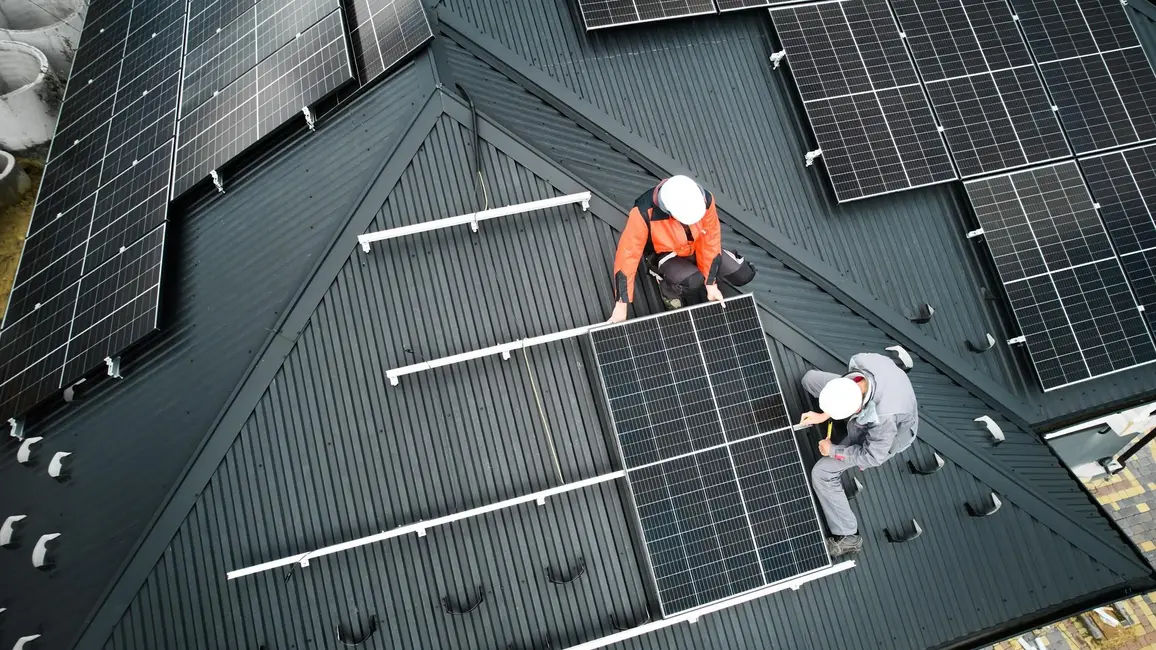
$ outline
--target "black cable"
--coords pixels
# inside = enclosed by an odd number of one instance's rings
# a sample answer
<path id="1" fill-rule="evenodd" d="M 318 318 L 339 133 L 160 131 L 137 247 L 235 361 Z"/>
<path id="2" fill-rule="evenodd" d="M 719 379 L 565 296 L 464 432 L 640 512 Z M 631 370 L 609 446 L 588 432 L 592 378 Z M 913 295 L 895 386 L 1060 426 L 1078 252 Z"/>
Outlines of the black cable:
<path id="1" fill-rule="evenodd" d="M 480 205 L 478 211 L 488 209 L 488 193 L 485 186 L 484 174 L 482 168 L 480 154 L 480 144 L 479 121 L 477 109 L 470 95 L 460 83 L 454 83 L 457 89 L 468 103 L 471 113 L 471 126 L 473 133 L 472 167 L 476 176 L 475 189 L 475 195 Z"/>

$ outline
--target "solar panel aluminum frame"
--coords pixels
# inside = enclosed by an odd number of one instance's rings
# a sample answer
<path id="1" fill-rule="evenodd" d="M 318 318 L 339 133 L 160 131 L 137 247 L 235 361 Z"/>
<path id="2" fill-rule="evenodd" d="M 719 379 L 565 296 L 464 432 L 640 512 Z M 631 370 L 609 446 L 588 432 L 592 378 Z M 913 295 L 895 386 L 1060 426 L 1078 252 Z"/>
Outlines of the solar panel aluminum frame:
<path id="1" fill-rule="evenodd" d="M 770 586 L 799 578 L 796 576 L 772 582 L 767 581 L 757 538 L 750 516 L 746 498 L 742 491 L 736 464 L 729 448 L 733 445 L 760 439 L 776 433 L 789 432 L 800 468 L 805 467 L 798 440 L 794 433 L 796 427 L 790 426 L 726 442 L 722 444 L 632 467 L 627 466 L 625 453 L 619 436 L 617 423 L 612 409 L 602 366 L 598 362 L 594 334 L 607 329 L 622 327 L 641 321 L 657 319 L 668 316 L 673 312 L 665 312 L 640 317 L 619 323 L 601 325 L 590 329 L 586 334 L 590 344 L 592 364 L 596 369 L 603 398 L 599 408 L 603 410 L 610 423 L 608 436 L 613 438 L 619 461 L 626 474 L 625 493 L 634 516 L 629 517 L 633 531 L 641 543 L 641 547 L 638 551 L 642 556 L 650 578 L 647 582 L 647 589 L 659 604 L 663 619 L 676 614 L 680 616 L 710 607 L 718 603 L 723 602 L 765 589 Z M 666 612 L 666 603 L 662 600 L 651 555 L 647 546 L 645 533 L 637 508 L 638 501 L 630 475 L 632 471 L 643 468 L 654 467 L 681 458 L 692 457 L 704 452 L 721 448 L 726 449 L 730 458 L 735 484 L 739 491 L 747 526 L 750 530 L 752 542 L 764 580 L 760 586 L 688 609 L 671 612 Z M 817 527 L 821 531 L 821 518 L 813 491 L 808 488 L 808 497 Z M 758 306 L 752 294 L 745 294 L 726 299 L 722 306 L 749 299 L 757 314 Z M 764 333 L 763 341 L 770 359 L 776 383 L 781 386 L 770 346 Z M 719 306 L 717 302 L 710 302 L 703 304 L 691 306 L 672 313 L 682 313 Z M 695 335 L 705 369 L 706 361 L 696 328 Z M 833 561 L 828 554 L 826 568 L 833 566 Z M 807 575 L 824 569 L 819 568 L 798 575 Z M 716 400 L 715 413 L 721 418 Z M 715 399 L 713 384 L 711 384 L 712 399 Z"/>
<path id="2" fill-rule="evenodd" d="M 712 7 L 710 11 L 703 11 L 679 14 L 624 22 L 612 23 L 601 25 L 591 26 L 586 17 L 586 10 L 581 0 L 579 0 L 579 9 L 583 22 L 584 27 L 587 32 L 618 27 L 680 19 L 706 15 L 717 15 L 719 12 L 717 7 L 712 0 Z M 635 14 L 639 14 L 635 4 Z M 629 0 L 633 6 L 634 0 Z"/>

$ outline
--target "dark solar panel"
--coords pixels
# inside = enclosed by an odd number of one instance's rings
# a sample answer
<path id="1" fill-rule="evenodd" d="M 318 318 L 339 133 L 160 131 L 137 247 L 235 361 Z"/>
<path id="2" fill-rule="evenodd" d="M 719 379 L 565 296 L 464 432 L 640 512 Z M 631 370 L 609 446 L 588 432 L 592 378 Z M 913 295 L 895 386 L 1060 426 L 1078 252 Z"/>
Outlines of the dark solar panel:
<path id="1" fill-rule="evenodd" d="M 105 357 L 117 354 L 156 330 L 159 310 L 159 292 L 166 227 L 162 225 L 127 247 L 110 260 L 82 277 L 64 373 L 66 377 L 79 377 L 100 366 Z"/>
<path id="2" fill-rule="evenodd" d="M 187 30 L 186 50 L 191 52 L 209 40 L 211 36 L 240 16 L 255 4 L 254 0 L 217 0 L 203 5 L 201 3 L 191 3 L 190 8 Z"/>
<path id="3" fill-rule="evenodd" d="M 178 196 L 223 164 L 257 141 L 260 137 L 258 120 L 257 73 L 255 68 L 245 74 L 228 87 L 181 119 L 178 124 L 178 146 L 172 196 Z"/>
<path id="4" fill-rule="evenodd" d="M 297 36 L 339 7 L 338 0 L 303 0 L 291 3 L 261 2 L 255 6 L 256 16 L 255 26 L 256 38 L 257 60 L 261 61 L 291 41 Z"/>
<path id="5" fill-rule="evenodd" d="M 1032 59 L 1020 35 L 1005 0 L 894 0 L 893 5 L 914 56 L 915 61 L 925 81 L 935 81 L 959 76 L 1032 64 Z"/>
<path id="6" fill-rule="evenodd" d="M 227 26 L 211 36 L 197 48 L 186 55 L 183 69 L 184 85 L 181 101 L 181 114 L 185 115 L 257 64 L 256 39 L 256 9 L 249 9 Z"/>
<path id="7" fill-rule="evenodd" d="M 350 0 L 349 7 L 350 39 L 353 47 L 355 64 L 360 84 L 364 85 L 393 67 L 411 53 L 433 37 L 421 0 Z"/>
<path id="8" fill-rule="evenodd" d="M 798 0 L 714 0 L 720 12 L 734 11 L 753 8 L 768 7 L 779 4 L 786 4 Z"/>
<path id="9" fill-rule="evenodd" d="M 717 13 L 713 0 L 579 0 L 579 6 L 587 30 L 698 15 Z"/>
<path id="10" fill-rule="evenodd" d="M 822 530 L 816 526 L 816 513 L 806 473 L 799 471 L 798 449 L 792 435 L 781 434 L 753 438 L 731 445 L 731 453 L 766 579 L 769 584 L 829 565 L 830 561 L 826 551 Z"/>
<path id="11" fill-rule="evenodd" d="M 597 329 L 590 334 L 664 615 L 671 615 L 830 565 L 800 456 L 752 296 L 729 299 L 725 309 L 716 303 Z"/>
<path id="12" fill-rule="evenodd" d="M 37 199 L 0 338 L 0 408 L 5 418 L 19 415 L 76 378 L 64 367 L 80 368 L 84 348 L 68 353 L 69 335 L 86 337 L 81 346 L 107 355 L 116 355 L 145 333 L 139 317 L 120 323 L 110 318 L 79 331 L 74 320 L 78 292 L 101 262 L 118 257 L 133 241 L 165 221 L 185 28 L 184 0 L 96 0 L 91 5 L 58 126 Z M 121 273 L 100 286 L 107 295 L 136 291 L 141 281 Z M 159 292 L 154 287 L 151 299 L 131 298 L 118 313 L 153 311 L 153 325 Z M 113 286 L 123 278 L 125 287 Z"/>
<path id="13" fill-rule="evenodd" d="M 353 78 L 340 12 L 334 11 L 257 66 L 258 92 L 261 101 L 260 112 L 260 133 L 267 133 L 313 104 Z"/>
<path id="14" fill-rule="evenodd" d="M 1156 144 L 1148 146 L 1080 159 L 1080 164 L 1092 195 L 1100 207 L 1100 215 L 1119 255 L 1123 257 L 1133 253 L 1156 247 Z"/>
<path id="15" fill-rule="evenodd" d="M 1010 3 L 1015 10 L 1032 50 L 1040 62 L 1048 62 L 1066 58 L 1084 56 L 1101 51 L 1140 45 L 1120 2 L 1116 0 L 1011 0 Z"/>
<path id="16" fill-rule="evenodd" d="M 148 155 L 98 191 L 85 263 L 86 272 L 114 256 L 121 249 L 157 227 L 166 220 L 173 145 L 171 137 L 165 144 Z"/>
<path id="17" fill-rule="evenodd" d="M 1156 351 L 1105 231 L 1075 163 L 1071 161 L 966 183 L 966 187 L 1003 282 L 1030 355 L 1045 391 L 1156 360 Z"/>
<path id="18" fill-rule="evenodd" d="M 943 138 L 888 6 L 881 0 L 853 0 L 771 9 L 771 14 L 801 95 L 838 200 L 842 202 L 957 179 Z"/>
<path id="19" fill-rule="evenodd" d="M 944 133 L 962 177 L 994 172 L 1029 164 L 1046 162 L 1070 155 L 1064 136 L 1034 66 L 959 77 L 927 84 L 927 91 L 944 128 Z"/>
<path id="20" fill-rule="evenodd" d="M 49 299 L 37 309 L 15 322 L 6 318 L 5 327 L 0 334 L 0 418 L 6 419 L 19 414 L 51 395 L 60 387 L 60 371 L 64 358 L 64 347 L 68 340 L 71 319 L 76 304 L 77 284 L 73 284 L 64 291 Z"/>
<path id="21" fill-rule="evenodd" d="M 1061 122 L 1076 153 L 1085 154 L 1119 146 L 1156 139 L 1156 76 L 1140 45 L 1123 6 L 1115 0 L 1012 0 L 1028 42 L 1040 63 L 1042 75 L 1058 108 Z"/>
<path id="22" fill-rule="evenodd" d="M 1150 248 L 1128 255 L 1122 255 L 1120 259 L 1126 276 L 1139 303 L 1145 307 L 1144 314 L 1148 324 L 1150 331 L 1156 331 L 1156 248 Z"/>

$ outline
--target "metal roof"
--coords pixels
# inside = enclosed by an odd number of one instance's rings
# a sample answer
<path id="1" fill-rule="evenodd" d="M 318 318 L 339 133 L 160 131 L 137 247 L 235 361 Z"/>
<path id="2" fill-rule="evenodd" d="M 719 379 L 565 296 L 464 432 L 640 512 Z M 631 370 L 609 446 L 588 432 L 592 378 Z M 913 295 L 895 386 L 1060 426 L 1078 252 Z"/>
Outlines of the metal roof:
<path id="1" fill-rule="evenodd" d="M 61 485 L 5 455 L 0 462 L 0 494 L 18 495 L 17 507 L 63 531 L 59 567 L 49 574 L 32 571 L 24 552 L 0 552 L 1 647 L 37 626 L 45 647 L 128 648 L 332 647 L 336 627 L 376 615 L 382 627 L 368 647 L 558 647 L 594 638 L 646 617 L 644 572 L 628 535 L 629 516 L 614 485 L 600 486 L 319 560 L 307 568 L 224 581 L 231 569 L 615 470 L 597 414 L 596 385 L 577 340 L 408 377 L 391 389 L 383 376 L 388 367 L 599 321 L 610 302 L 609 269 L 625 205 L 662 175 L 688 170 L 716 190 L 728 240 L 754 260 L 761 273 L 753 284 L 791 409 L 803 408 L 795 386 L 807 367 L 838 368 L 853 353 L 901 343 L 914 352 L 923 426 L 920 444 L 897 460 L 859 476 L 866 488 L 857 498 L 869 552 L 848 572 L 625 644 L 634 647 L 969 647 L 1156 584 L 1151 569 L 1031 429 L 1142 395 L 1156 380 L 1128 376 L 1059 401 L 1040 393 L 1024 361 L 1003 350 L 972 356 L 961 342 L 999 324 L 998 309 L 974 295 L 992 277 L 983 253 L 962 240 L 967 204 L 949 187 L 835 207 L 821 175 L 795 166 L 807 140 L 786 82 L 769 73 L 767 21 L 757 12 L 583 36 L 568 0 L 548 0 L 540 12 L 516 2 L 484 5 L 446 0 L 433 46 L 406 68 L 230 184 L 228 192 L 188 207 L 180 225 L 166 333 L 125 374 L 28 431 L 46 436 L 44 451 L 76 451 L 75 477 Z M 469 108 L 446 90 L 460 82 L 477 103 L 491 206 L 590 189 L 596 194 L 590 214 L 568 207 L 395 242 L 363 255 L 355 246 L 359 233 L 470 211 L 475 205 Z M 565 588 L 548 584 L 543 571 L 585 558 L 588 574 Z M 710 100 L 682 101 L 655 79 L 672 68 Z M 916 517 L 927 532 L 910 544 L 888 545 L 881 531 Z M 992 518 L 968 518 L 962 507 L 995 489 L 1006 505 Z M 445 614 L 440 598 L 465 599 L 481 585 L 487 601 L 468 617 Z M 911 474 L 903 461 L 934 451 L 948 459 L 943 471 L 928 477 Z M 925 299 L 940 312 L 928 327 L 912 325 L 900 313 Z M 1008 435 L 997 447 L 972 420 L 990 414 Z M 542 434 L 547 426 L 556 441 L 562 475 L 558 477 Z M 912 232 L 910 242 L 889 241 L 895 231 Z"/>

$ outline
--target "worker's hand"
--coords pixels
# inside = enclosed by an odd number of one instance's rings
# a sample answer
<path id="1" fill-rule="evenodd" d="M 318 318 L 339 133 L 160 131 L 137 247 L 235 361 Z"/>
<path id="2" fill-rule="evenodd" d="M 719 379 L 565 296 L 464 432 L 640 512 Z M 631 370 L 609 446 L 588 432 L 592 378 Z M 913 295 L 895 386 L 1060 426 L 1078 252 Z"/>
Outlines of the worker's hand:
<path id="1" fill-rule="evenodd" d="M 821 455 L 825 457 L 830 455 L 831 445 L 831 441 L 828 439 L 821 439 L 818 444 L 818 450 Z"/>
<path id="2" fill-rule="evenodd" d="M 801 415 L 800 426 L 821 424 L 831 418 L 828 414 L 821 412 L 807 412 Z"/>
<path id="3" fill-rule="evenodd" d="M 611 315 L 607 322 L 612 323 L 619 323 L 625 321 L 627 318 L 628 303 L 620 301 L 617 301 Z"/>
<path id="4" fill-rule="evenodd" d="M 706 293 L 708 301 L 716 301 L 721 302 L 725 299 L 718 287 L 716 282 L 715 284 L 706 285 Z"/>

